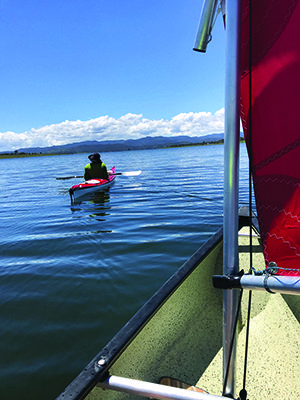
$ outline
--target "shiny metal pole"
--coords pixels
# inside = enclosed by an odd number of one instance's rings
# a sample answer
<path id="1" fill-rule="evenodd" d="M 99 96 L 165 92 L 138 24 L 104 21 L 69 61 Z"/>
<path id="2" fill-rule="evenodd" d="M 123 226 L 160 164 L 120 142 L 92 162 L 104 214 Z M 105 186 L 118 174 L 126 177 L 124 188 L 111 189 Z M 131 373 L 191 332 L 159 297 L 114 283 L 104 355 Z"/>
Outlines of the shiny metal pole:
<path id="1" fill-rule="evenodd" d="M 226 73 L 225 96 L 225 127 L 224 150 L 224 215 L 223 219 L 224 233 L 223 260 L 223 274 L 237 274 L 238 270 L 238 199 L 239 191 L 238 187 L 239 177 L 239 152 L 240 130 L 240 64 L 241 0 L 226 0 Z M 225 378 L 227 367 L 227 383 L 224 389 L 223 395 L 234 395 L 234 376 L 236 352 L 234 344 L 230 362 L 229 364 L 230 350 L 230 343 L 232 338 L 234 321 L 237 307 L 237 293 L 235 289 L 230 291 L 224 291 L 223 298 L 223 379 Z"/>
<path id="2" fill-rule="evenodd" d="M 202 8 L 201 13 L 198 30 L 193 50 L 201 52 L 206 52 L 207 45 L 211 39 L 211 33 L 212 29 L 213 21 L 215 17 L 218 1 L 219 0 L 204 0 Z"/>
<path id="3" fill-rule="evenodd" d="M 243 275 L 240 280 L 240 285 L 243 289 L 254 290 L 265 290 L 271 293 L 278 293 L 285 294 L 296 295 L 300 296 L 300 276 L 287 276 L 265 275 L 259 276 L 247 275 Z"/>
<path id="4" fill-rule="evenodd" d="M 205 393 L 195 392 L 178 388 L 133 379 L 116 376 L 110 376 L 103 382 L 99 382 L 97 386 L 107 390 L 112 390 L 120 392 L 127 393 L 135 395 L 134 397 L 139 396 L 145 397 L 153 399 L 166 400 L 223 400 L 227 399 L 224 397 Z"/>

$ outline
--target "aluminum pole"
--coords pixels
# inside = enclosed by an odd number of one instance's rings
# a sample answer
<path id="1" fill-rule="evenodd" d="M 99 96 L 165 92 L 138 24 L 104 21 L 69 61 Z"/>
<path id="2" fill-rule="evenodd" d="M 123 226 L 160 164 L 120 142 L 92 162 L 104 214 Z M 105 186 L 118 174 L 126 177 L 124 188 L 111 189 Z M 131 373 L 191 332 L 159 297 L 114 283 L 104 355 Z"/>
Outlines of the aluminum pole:
<path id="1" fill-rule="evenodd" d="M 300 276 L 277 276 L 275 275 L 263 276 L 243 275 L 240 280 L 240 284 L 242 288 L 250 290 L 266 290 L 271 293 L 276 293 L 296 295 L 300 295 Z"/>
<path id="2" fill-rule="evenodd" d="M 99 382 L 97 386 L 107 390 L 110 389 L 116 391 L 132 394 L 136 396 L 148 397 L 153 399 L 166 400 L 216 400 L 227 399 L 224 397 L 205 393 L 195 392 L 179 388 L 172 387 L 133 379 L 115 376 L 110 376 L 103 382 Z"/>
<path id="3" fill-rule="evenodd" d="M 240 123 L 240 56 L 241 10 L 241 1 L 237 0 L 226 0 L 226 73 L 225 96 L 225 127 L 224 150 L 224 215 L 223 219 L 224 233 L 223 260 L 223 270 L 224 274 L 237 274 L 238 270 L 238 205 L 239 159 Z M 228 365 L 230 344 L 237 305 L 237 293 L 235 289 L 231 291 L 224 291 L 223 298 L 223 379 L 225 378 L 226 370 Z M 229 366 L 227 383 L 223 395 L 234 395 L 234 381 L 235 359 L 236 351 L 234 346 Z"/>
<path id="4" fill-rule="evenodd" d="M 211 39 L 211 35 L 213 20 L 214 20 L 218 3 L 218 0 L 204 0 L 201 13 L 197 34 L 194 46 L 194 51 L 206 52 L 207 45 Z"/>

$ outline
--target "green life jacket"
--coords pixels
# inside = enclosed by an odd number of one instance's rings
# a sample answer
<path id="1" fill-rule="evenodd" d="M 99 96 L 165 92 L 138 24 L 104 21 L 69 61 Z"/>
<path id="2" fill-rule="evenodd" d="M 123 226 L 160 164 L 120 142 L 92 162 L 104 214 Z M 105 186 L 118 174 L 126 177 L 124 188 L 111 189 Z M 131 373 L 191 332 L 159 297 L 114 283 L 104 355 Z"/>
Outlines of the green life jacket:
<path id="1" fill-rule="evenodd" d="M 90 163 L 85 166 L 84 178 L 85 180 L 96 179 L 108 179 L 108 175 L 106 166 L 103 162 L 101 163 Z"/>

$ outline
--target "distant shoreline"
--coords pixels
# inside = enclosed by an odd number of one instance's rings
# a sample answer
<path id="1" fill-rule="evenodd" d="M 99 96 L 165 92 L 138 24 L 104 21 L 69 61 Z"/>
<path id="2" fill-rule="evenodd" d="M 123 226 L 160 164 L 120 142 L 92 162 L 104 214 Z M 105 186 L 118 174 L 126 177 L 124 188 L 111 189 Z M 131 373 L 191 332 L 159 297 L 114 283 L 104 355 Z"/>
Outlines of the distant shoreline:
<path id="1" fill-rule="evenodd" d="M 16 153 L 11 154 L 3 153 L 4 154 L 0 154 L 0 159 L 10 159 L 21 158 L 36 157 L 49 156 L 66 155 L 66 154 L 61 153 L 57 154 L 43 153 L 39 154 L 25 153 L 20 153 L 14 154 Z"/>
<path id="2" fill-rule="evenodd" d="M 31 153 L 19 152 L 21 153 L 15 152 L 17 153 L 0 153 L 0 159 L 9 159 L 20 158 L 33 157 L 52 156 L 63 155 L 78 154 L 82 154 L 86 152 L 80 153 L 81 152 L 75 153 L 41 153 Z M 212 142 L 207 142 L 192 144 L 181 144 L 175 145 L 177 144 L 161 147 L 154 148 L 157 149 L 177 148 L 184 147 L 204 146 L 211 145 L 219 145 L 224 144 L 224 139 Z M 240 142 L 242 143 L 246 141 L 245 140 L 241 138 Z M 149 149 L 146 148 L 142 150 L 155 150 L 153 148 Z M 129 150 L 134 152 L 134 149 Z M 142 149 L 135 149 L 137 150 L 141 150 Z M 109 151 L 104 151 L 107 152 Z"/>

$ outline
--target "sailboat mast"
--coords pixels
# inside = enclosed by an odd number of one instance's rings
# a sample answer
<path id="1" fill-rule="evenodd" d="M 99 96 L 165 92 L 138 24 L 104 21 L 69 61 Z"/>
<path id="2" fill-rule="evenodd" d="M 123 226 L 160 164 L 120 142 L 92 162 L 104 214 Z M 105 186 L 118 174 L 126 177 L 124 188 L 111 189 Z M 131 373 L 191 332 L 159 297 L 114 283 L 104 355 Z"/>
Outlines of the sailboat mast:
<path id="1" fill-rule="evenodd" d="M 238 227 L 239 163 L 240 121 L 240 54 L 241 32 L 241 1 L 237 0 L 223 0 L 225 3 L 226 25 L 226 75 L 225 98 L 225 127 L 224 150 L 224 215 L 223 219 L 224 235 L 223 258 L 223 270 L 224 274 L 232 274 L 236 275 L 238 271 Z M 235 289 L 230 291 L 224 291 L 223 306 L 223 380 L 226 380 L 225 394 L 233 395 L 234 389 L 235 352 L 235 343 L 230 358 L 230 351 L 233 328 L 237 305 L 237 294 Z M 210 39 L 213 20 L 215 16 L 219 0 L 204 0 L 194 50 L 198 51 L 205 52 L 207 44 Z"/>
<path id="2" fill-rule="evenodd" d="M 224 149 L 224 215 L 223 219 L 224 233 L 223 258 L 223 270 L 224 274 L 232 274 L 236 275 L 238 271 L 238 210 L 239 178 L 239 152 L 240 130 L 240 53 L 241 31 L 241 1 L 237 0 L 226 0 L 225 8 L 226 18 L 226 73 L 225 96 L 225 126 Z M 230 291 L 224 291 L 223 298 L 223 376 L 224 379 L 228 367 L 230 343 L 231 342 L 234 322 L 237 306 L 237 293 L 235 289 Z M 235 349 L 234 345 L 227 375 L 227 382 L 224 394 L 229 394 L 233 395 L 234 391 Z"/>

